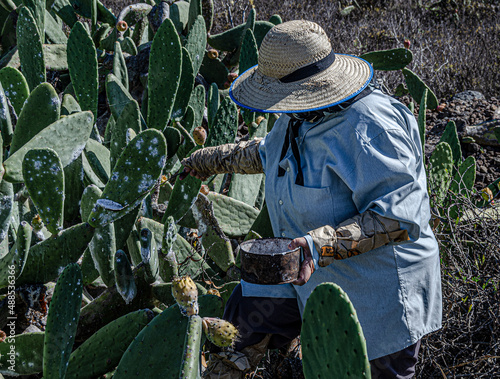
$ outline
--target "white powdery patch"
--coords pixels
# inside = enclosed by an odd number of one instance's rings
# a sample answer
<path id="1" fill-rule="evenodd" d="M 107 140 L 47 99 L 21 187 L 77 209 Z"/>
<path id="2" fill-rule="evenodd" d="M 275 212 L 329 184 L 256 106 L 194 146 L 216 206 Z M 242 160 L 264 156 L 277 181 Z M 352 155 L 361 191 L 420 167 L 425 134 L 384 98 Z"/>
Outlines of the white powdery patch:
<path id="1" fill-rule="evenodd" d="M 201 213 L 197 207 L 198 206 L 193 206 L 191 209 L 194 218 L 198 227 L 198 234 L 202 236 L 206 233 L 208 228 L 207 224 L 204 223 L 202 214 Z"/>
<path id="2" fill-rule="evenodd" d="M 151 174 L 144 174 L 143 173 L 141 182 L 139 184 L 138 189 L 138 193 L 143 193 L 149 190 L 155 183 L 155 181 Z"/>
<path id="3" fill-rule="evenodd" d="M 39 170 L 42 166 L 42 162 L 38 161 L 35 161 L 34 164 L 34 169 Z"/>
<path id="4" fill-rule="evenodd" d="M 163 168 L 166 162 L 166 156 L 162 156 L 159 161 L 158 164 L 159 167 L 162 168 Z"/>
<path id="5" fill-rule="evenodd" d="M 110 179 L 112 181 L 117 181 L 119 178 L 119 173 L 116 171 L 114 171 L 111 176 Z"/>
<path id="6" fill-rule="evenodd" d="M 98 205 L 102 208 L 108 210 L 118 211 L 123 209 L 125 207 L 119 203 L 113 201 L 108 199 L 100 199 L 95 203 Z"/>
<path id="7" fill-rule="evenodd" d="M 141 138 L 139 138 L 136 142 L 136 144 L 135 145 L 138 150 L 141 150 L 143 143 L 144 145 L 144 140 Z"/>
<path id="8" fill-rule="evenodd" d="M 150 146 L 148 150 L 150 151 L 150 154 L 148 154 L 152 157 L 156 157 L 158 154 L 158 149 L 156 147 L 154 148 Z"/>
<path id="9" fill-rule="evenodd" d="M 49 171 L 50 170 L 52 174 L 58 174 L 56 173 L 60 172 L 60 167 L 55 163 L 50 167 Z"/>

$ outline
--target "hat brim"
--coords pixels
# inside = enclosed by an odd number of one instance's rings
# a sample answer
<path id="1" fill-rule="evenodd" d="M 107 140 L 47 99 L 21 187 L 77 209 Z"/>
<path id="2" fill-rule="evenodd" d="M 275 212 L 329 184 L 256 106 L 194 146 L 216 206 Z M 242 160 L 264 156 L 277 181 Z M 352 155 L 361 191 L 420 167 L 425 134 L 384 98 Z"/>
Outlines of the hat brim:
<path id="1" fill-rule="evenodd" d="M 373 68 L 367 61 L 355 56 L 344 54 L 336 54 L 334 63 L 324 71 L 302 80 L 289 83 L 282 83 L 277 79 L 262 75 L 258 70 L 257 65 L 249 69 L 237 77 L 230 87 L 229 94 L 231 98 L 236 104 L 254 111 L 284 113 L 293 113 L 317 110 L 333 106 L 341 103 L 355 96 L 368 86 L 373 76 Z"/>

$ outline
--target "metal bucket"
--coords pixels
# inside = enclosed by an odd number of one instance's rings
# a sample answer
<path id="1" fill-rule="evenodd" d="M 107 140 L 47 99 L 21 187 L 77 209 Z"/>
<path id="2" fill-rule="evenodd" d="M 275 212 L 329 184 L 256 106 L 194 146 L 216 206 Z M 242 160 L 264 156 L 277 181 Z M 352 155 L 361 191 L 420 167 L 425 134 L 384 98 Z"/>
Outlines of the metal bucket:
<path id="1" fill-rule="evenodd" d="M 289 250 L 288 246 L 292 239 L 286 238 L 265 238 L 261 239 L 248 240 L 240 245 L 241 269 L 241 278 L 247 282 L 257 284 L 279 284 L 288 283 L 297 279 L 300 267 L 301 252 L 299 247 L 293 250 Z"/>

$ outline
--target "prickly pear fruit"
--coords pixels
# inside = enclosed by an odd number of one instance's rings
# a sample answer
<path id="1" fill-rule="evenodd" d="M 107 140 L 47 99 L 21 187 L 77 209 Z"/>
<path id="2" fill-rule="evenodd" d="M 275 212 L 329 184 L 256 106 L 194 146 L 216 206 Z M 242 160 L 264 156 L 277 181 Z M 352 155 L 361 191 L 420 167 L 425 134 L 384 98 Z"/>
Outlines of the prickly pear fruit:
<path id="1" fill-rule="evenodd" d="M 411 44 L 410 40 L 406 39 L 404 41 L 404 48 L 409 49 L 411 45 Z"/>
<path id="2" fill-rule="evenodd" d="M 220 297 L 221 297 L 221 295 L 220 293 L 217 289 L 213 288 L 212 288 L 207 291 L 207 294 L 214 295 Z"/>
<path id="3" fill-rule="evenodd" d="M 229 347 L 233 345 L 236 340 L 238 336 L 238 331 L 234 325 L 227 321 L 217 318 L 205 317 L 202 322 L 203 324 L 203 329 L 208 340 L 218 347 Z"/>
<path id="4" fill-rule="evenodd" d="M 119 21 L 116 25 L 117 30 L 121 32 L 125 32 L 128 28 L 128 26 L 126 22 L 124 21 Z"/>
<path id="5" fill-rule="evenodd" d="M 206 141 L 207 137 L 206 130 L 201 126 L 199 126 L 194 129 L 192 134 L 193 136 L 194 141 L 199 145 L 204 145 Z"/>
<path id="6" fill-rule="evenodd" d="M 209 49 L 207 52 L 207 57 L 210 59 L 214 59 L 218 58 L 219 54 L 217 50 L 215 49 Z"/>
<path id="7" fill-rule="evenodd" d="M 183 314 L 190 316 L 198 314 L 198 291 L 196 286 L 191 277 L 187 276 L 188 275 L 178 278 L 174 278 L 172 282 L 172 294 L 179 306 Z"/>
<path id="8" fill-rule="evenodd" d="M 200 189 L 200 192 L 205 195 L 208 195 L 209 191 L 209 187 L 207 185 L 203 184 L 202 185 Z"/>

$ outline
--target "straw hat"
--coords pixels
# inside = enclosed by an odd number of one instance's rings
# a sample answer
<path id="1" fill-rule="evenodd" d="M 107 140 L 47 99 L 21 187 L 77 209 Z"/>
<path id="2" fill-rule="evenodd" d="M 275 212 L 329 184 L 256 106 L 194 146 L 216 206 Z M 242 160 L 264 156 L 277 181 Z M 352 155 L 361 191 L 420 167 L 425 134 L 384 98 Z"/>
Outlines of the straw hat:
<path id="1" fill-rule="evenodd" d="M 369 83 L 373 75 L 373 69 L 369 63 L 357 57 L 343 54 L 334 54 L 329 40 L 325 32 L 318 24 L 309 21 L 297 20 L 276 25 L 266 34 L 259 51 L 258 64 L 241 74 L 233 83 L 230 89 L 230 97 L 239 105 L 255 111 L 288 113 L 310 111 L 325 108 L 339 104 L 359 94 Z"/>

